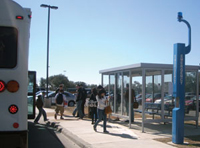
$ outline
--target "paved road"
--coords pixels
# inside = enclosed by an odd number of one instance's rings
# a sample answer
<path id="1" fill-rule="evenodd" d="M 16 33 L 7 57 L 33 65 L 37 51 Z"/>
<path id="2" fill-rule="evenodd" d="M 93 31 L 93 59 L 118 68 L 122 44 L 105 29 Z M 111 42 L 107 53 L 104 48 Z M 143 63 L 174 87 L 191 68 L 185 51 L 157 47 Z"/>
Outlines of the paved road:
<path id="1" fill-rule="evenodd" d="M 29 148 L 79 148 L 79 146 L 78 146 L 73 142 L 61 133 L 56 130 L 56 128 L 48 124 L 34 124 L 33 122 L 29 121 L 28 124 L 29 133 L 28 138 L 29 138 L 29 142 L 28 144 Z"/>

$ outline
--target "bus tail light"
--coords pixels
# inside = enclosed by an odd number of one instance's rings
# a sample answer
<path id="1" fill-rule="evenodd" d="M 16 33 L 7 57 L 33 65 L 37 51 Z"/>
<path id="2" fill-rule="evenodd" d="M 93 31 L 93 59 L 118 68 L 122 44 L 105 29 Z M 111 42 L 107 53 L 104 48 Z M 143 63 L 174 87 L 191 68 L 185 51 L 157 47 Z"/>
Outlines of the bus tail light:
<path id="1" fill-rule="evenodd" d="M 7 85 L 7 89 L 8 91 L 13 93 L 18 91 L 19 87 L 19 83 L 17 81 L 13 80 L 12 80 L 8 82 Z"/>
<path id="2" fill-rule="evenodd" d="M 4 91 L 5 89 L 6 84 L 5 83 L 4 81 L 0 80 L 0 93 Z"/>
<path id="3" fill-rule="evenodd" d="M 8 109 L 11 114 L 14 114 L 18 112 L 18 107 L 16 105 L 12 104 L 13 105 L 10 105 Z"/>
<path id="4" fill-rule="evenodd" d="M 16 128 L 20 127 L 19 126 L 19 125 L 16 121 L 14 124 L 13 122 L 13 127 Z"/>
<path id="5" fill-rule="evenodd" d="M 16 19 L 23 20 L 23 16 L 16 16 Z"/>

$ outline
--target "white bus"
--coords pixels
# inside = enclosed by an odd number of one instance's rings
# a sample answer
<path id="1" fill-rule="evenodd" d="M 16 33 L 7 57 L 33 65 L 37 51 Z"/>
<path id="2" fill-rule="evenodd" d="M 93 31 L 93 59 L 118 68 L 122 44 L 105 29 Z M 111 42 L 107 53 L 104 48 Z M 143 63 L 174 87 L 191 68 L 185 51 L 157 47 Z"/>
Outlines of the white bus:
<path id="1" fill-rule="evenodd" d="M 15 2 L 11 0 L 0 0 L 0 147 L 10 148 L 15 147 L 27 147 L 28 140 L 27 139 L 27 116 L 28 112 L 27 105 L 27 97 L 28 75 L 28 51 L 29 45 L 30 27 L 31 13 L 30 9 L 21 7 L 20 5 Z"/>

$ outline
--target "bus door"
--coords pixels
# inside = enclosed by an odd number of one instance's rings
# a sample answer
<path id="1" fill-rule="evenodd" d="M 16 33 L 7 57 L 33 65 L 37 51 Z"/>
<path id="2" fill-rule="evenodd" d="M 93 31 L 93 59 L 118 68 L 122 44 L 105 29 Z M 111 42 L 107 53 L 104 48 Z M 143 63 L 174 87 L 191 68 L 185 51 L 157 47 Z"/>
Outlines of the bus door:
<path id="1" fill-rule="evenodd" d="M 27 99 L 28 107 L 28 119 L 34 119 L 35 117 L 35 102 L 36 98 L 35 98 L 36 82 L 36 72 L 34 71 L 29 71 L 28 74 L 28 95 L 27 97 L 28 101 Z"/>

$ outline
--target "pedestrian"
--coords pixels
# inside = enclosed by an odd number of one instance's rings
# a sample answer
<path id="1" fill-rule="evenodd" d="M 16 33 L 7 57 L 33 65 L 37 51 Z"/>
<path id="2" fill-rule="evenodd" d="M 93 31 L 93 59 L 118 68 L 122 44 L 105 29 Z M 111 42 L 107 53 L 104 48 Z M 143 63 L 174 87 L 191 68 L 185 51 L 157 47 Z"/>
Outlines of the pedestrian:
<path id="1" fill-rule="evenodd" d="M 57 116 L 60 111 L 60 119 L 65 119 L 63 118 L 64 108 L 64 102 L 67 100 L 65 94 L 64 96 L 64 92 L 63 87 L 64 87 L 62 83 L 60 86 L 59 84 L 59 92 L 56 94 L 55 99 L 56 107 L 55 111 L 55 115 L 54 116 L 56 120 L 57 118 Z"/>
<path id="2" fill-rule="evenodd" d="M 76 103 L 76 107 L 73 112 L 72 114 L 74 117 L 76 113 L 78 110 L 79 118 L 82 119 L 83 119 L 83 115 L 84 116 L 82 112 L 82 106 L 81 108 L 82 102 L 82 90 L 79 83 L 78 85 L 77 83 L 76 88 L 77 88 Z"/>
<path id="3" fill-rule="evenodd" d="M 42 95 L 38 96 L 38 99 L 36 101 L 36 107 L 38 108 L 39 112 L 39 113 L 34 121 L 34 123 L 38 123 L 39 119 L 40 119 L 41 115 L 43 115 L 44 121 L 48 121 L 46 113 L 44 109 L 43 108 L 43 102 Z"/>
<path id="4" fill-rule="evenodd" d="M 125 100 L 126 109 L 127 113 L 127 116 L 129 116 L 129 84 L 126 84 Z M 135 97 L 135 92 L 132 88 L 131 90 L 131 122 L 133 122 L 133 115 L 134 117 L 133 109 L 133 105 Z"/>
<path id="5" fill-rule="evenodd" d="M 85 115 L 84 108 L 87 96 L 87 93 L 83 85 L 84 84 L 80 84 L 80 86 L 82 90 L 82 95 L 81 96 L 82 98 L 81 109 L 84 117 Z"/>
<path id="6" fill-rule="evenodd" d="M 103 118 L 103 132 L 105 133 L 109 133 L 106 129 L 106 122 L 107 120 L 105 112 L 105 107 L 107 106 L 106 104 L 108 101 L 105 95 L 106 93 L 106 92 L 103 88 L 102 91 L 101 89 L 96 97 L 98 104 L 98 108 L 97 106 L 98 110 L 98 115 L 99 117 L 97 121 L 94 125 L 93 127 L 94 131 L 98 131 L 97 130 L 96 128 L 99 123 Z"/>
<path id="7" fill-rule="evenodd" d="M 91 96 L 89 100 L 90 108 L 90 114 L 92 119 L 92 123 L 90 124 L 92 124 L 96 123 L 97 119 L 97 102 L 96 98 L 97 94 L 97 90 L 98 89 L 94 88 L 93 87 Z M 95 118 L 95 123 L 94 120 L 94 116 Z"/>

